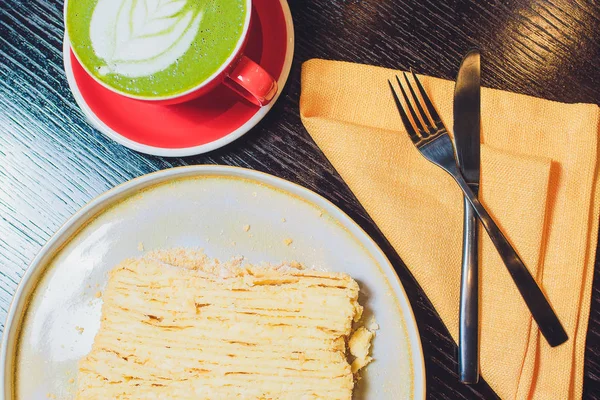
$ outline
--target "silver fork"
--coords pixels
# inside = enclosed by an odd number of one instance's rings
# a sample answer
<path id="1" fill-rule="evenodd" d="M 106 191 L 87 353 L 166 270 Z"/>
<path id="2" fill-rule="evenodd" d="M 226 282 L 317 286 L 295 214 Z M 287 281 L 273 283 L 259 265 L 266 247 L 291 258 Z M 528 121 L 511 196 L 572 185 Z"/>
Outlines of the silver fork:
<path id="1" fill-rule="evenodd" d="M 411 71 L 413 78 L 429 116 L 425 112 L 424 108 L 408 78 L 404 72 L 405 81 L 418 112 L 416 112 L 398 76 L 396 78 L 405 103 L 413 122 L 409 118 L 391 81 L 388 81 L 397 107 L 407 132 L 415 146 L 425 158 L 443 169 L 453 177 L 474 209 L 478 217 L 496 248 L 539 328 L 549 344 L 553 347 L 563 343 L 569 338 L 547 299 L 515 250 L 501 231 L 498 226 L 471 190 L 461 174 L 456 161 L 453 144 L 442 121 L 416 75 Z"/>

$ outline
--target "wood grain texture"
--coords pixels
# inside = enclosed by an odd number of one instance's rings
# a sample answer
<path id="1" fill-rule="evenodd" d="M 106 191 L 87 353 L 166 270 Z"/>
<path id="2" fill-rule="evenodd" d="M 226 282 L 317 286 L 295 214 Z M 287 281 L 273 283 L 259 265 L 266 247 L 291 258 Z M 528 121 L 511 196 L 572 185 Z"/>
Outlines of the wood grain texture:
<path id="1" fill-rule="evenodd" d="M 343 209 L 372 235 L 394 264 L 412 303 L 422 337 L 427 371 L 428 397 L 432 399 L 495 398 L 494 394 L 484 382 L 471 387 L 458 383 L 456 372 L 456 346 L 423 293 L 393 250 L 303 128 L 298 109 L 300 68 L 303 61 L 316 57 L 372 64 L 393 68 L 415 68 L 418 72 L 445 78 L 454 78 L 462 55 L 471 47 L 478 46 L 483 50 L 483 85 L 566 102 L 600 103 L 600 9 L 596 0 L 422 0 L 289 0 L 296 27 L 296 52 L 290 78 L 281 97 L 265 120 L 243 138 L 224 148 L 203 156 L 169 159 L 143 155 L 129 150 L 109 140 L 86 123 L 69 91 L 62 67 L 62 2 L 57 0 L 7 0 L 0 2 L 0 312 L 1 330 L 14 291 L 28 264 L 50 236 L 71 215 L 95 196 L 118 184 L 146 173 L 175 166 L 195 164 L 220 164 L 241 166 L 267 172 L 298 183 L 325 196 Z M 597 261 L 586 353 L 584 398 L 600 399 L 600 279 Z"/>

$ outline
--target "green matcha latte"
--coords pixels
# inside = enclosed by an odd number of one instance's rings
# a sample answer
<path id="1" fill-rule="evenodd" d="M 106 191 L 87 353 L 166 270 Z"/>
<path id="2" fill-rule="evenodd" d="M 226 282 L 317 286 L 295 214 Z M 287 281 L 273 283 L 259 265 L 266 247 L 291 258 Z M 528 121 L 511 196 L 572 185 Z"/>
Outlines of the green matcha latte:
<path id="1" fill-rule="evenodd" d="M 66 12 L 67 30 L 73 50 L 86 70 L 106 85 L 125 94 L 148 98 L 163 98 L 183 93 L 199 85 L 212 75 L 224 64 L 234 51 L 243 33 L 247 15 L 246 0 L 68 0 Z"/>

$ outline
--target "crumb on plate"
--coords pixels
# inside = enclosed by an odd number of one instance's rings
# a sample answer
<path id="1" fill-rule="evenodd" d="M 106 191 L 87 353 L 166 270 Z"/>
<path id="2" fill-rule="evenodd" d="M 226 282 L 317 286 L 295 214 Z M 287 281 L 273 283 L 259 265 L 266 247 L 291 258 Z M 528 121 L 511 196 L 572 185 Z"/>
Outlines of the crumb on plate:
<path id="1" fill-rule="evenodd" d="M 372 331 L 376 331 L 380 329 L 380 327 L 378 323 L 376 321 L 374 317 L 372 317 L 366 326 L 368 330 Z"/>
<path id="2" fill-rule="evenodd" d="M 372 361 L 372 357 L 369 356 L 371 346 L 371 342 L 375 332 L 372 332 L 363 327 L 359 327 L 352 335 L 349 340 L 348 345 L 350 352 L 355 358 L 351 365 L 352 372 L 355 373 L 357 372 Z"/>

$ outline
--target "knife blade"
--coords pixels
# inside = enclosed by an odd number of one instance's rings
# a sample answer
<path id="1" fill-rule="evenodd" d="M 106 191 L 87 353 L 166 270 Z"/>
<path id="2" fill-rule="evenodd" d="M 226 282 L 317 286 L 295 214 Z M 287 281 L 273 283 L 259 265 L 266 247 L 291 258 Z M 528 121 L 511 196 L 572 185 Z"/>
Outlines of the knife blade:
<path id="1" fill-rule="evenodd" d="M 478 253 L 478 224 L 474 211 L 465 198 L 464 203 L 463 249 L 462 257 L 459 326 L 458 363 L 460 381 L 469 384 L 477 383 L 479 376 L 479 276 Z M 475 194 L 478 194 L 480 173 L 480 50 L 472 50 L 465 55 L 461 63 L 457 77 L 454 95 L 453 111 L 454 115 L 454 141 L 458 164 L 465 180 Z"/>
<path id="2" fill-rule="evenodd" d="M 464 177 L 468 184 L 478 187 L 480 172 L 480 54 L 478 50 L 473 50 L 466 54 L 461 63 L 457 77 L 454 95 L 454 138 L 459 166 Z"/>

